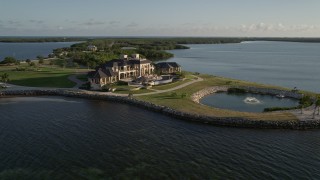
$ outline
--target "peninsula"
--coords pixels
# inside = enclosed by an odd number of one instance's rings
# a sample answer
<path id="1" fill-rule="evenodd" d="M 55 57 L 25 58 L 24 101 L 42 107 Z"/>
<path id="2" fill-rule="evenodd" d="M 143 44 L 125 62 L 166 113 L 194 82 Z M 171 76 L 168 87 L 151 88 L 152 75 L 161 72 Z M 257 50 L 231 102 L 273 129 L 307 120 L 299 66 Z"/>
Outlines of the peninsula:
<path id="1" fill-rule="evenodd" d="M 20 95 L 60 95 L 98 98 L 135 104 L 153 110 L 165 113 L 181 119 L 219 125 L 243 127 L 276 128 L 290 128 L 294 129 L 319 128 L 319 115 L 313 110 L 318 108 L 317 102 L 318 94 L 302 91 L 296 91 L 292 94 L 291 89 L 254 83 L 210 75 L 182 71 L 182 67 L 176 63 L 156 63 L 157 58 L 162 59 L 169 56 L 165 49 L 186 49 L 187 47 L 176 43 L 195 43 L 204 41 L 212 43 L 242 42 L 242 39 L 206 39 L 198 38 L 176 39 L 98 39 L 80 43 L 67 48 L 56 49 L 48 58 L 40 57 L 36 60 L 29 60 L 19 61 L 8 57 L 0 67 L 0 75 L 5 73 L 9 76 L 1 90 L 1 96 Z M 241 112 L 207 106 L 199 103 L 199 98 L 220 91 L 226 91 L 233 88 L 242 89 L 246 92 L 269 94 L 275 96 L 284 94 L 288 97 L 299 99 L 306 97 L 299 106 L 290 108 L 270 107 L 269 110 L 279 110 L 274 112 L 257 113 Z"/>

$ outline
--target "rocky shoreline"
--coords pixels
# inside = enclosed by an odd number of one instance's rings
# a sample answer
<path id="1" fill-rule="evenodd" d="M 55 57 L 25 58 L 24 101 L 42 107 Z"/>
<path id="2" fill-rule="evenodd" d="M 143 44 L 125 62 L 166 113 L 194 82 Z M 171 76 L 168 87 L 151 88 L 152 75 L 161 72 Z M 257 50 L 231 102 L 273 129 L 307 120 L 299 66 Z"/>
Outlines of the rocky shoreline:
<path id="1" fill-rule="evenodd" d="M 200 103 L 200 99 L 208 95 L 219 92 L 227 92 L 229 88 L 235 88 L 242 89 L 248 92 L 253 93 L 264 94 L 273 95 L 275 96 L 280 94 L 285 96 L 286 97 L 297 99 L 301 99 L 303 96 L 303 95 L 296 92 L 285 90 L 274 89 L 264 88 L 253 87 L 245 86 L 213 86 L 199 91 L 193 94 L 191 97 L 192 100 L 197 103 Z"/>
<path id="2" fill-rule="evenodd" d="M 92 99 L 101 100 L 105 100 L 115 102 L 124 103 L 141 107 L 152 111 L 157 112 L 176 118 L 187 121 L 194 122 L 209 124 L 219 126 L 250 128 L 273 129 L 311 129 L 320 128 L 320 120 L 296 121 L 281 121 L 267 120 L 263 121 L 246 119 L 247 118 L 235 117 L 216 117 L 196 114 L 179 111 L 175 110 L 171 108 L 127 97 L 122 97 L 113 95 L 109 95 L 82 90 L 68 89 L 35 89 L 33 90 L 4 90 L 0 91 L 0 97 L 25 96 L 59 96 L 72 97 Z M 211 93 L 215 90 L 223 90 L 228 87 L 219 87 L 221 88 L 214 87 L 216 88 L 203 90 L 197 94 L 192 96 L 192 98 L 198 98 L 207 93 L 211 92 Z"/>

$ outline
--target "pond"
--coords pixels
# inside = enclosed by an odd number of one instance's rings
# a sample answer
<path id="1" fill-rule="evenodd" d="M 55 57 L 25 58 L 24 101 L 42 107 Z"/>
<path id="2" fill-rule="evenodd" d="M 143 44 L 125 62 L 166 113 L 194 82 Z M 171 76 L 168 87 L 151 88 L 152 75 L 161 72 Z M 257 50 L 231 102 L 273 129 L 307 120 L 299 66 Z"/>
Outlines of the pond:
<path id="1" fill-rule="evenodd" d="M 275 96 L 250 93 L 230 93 L 222 92 L 220 93 L 212 94 L 205 97 L 200 100 L 201 103 L 210 106 L 223 109 L 228 109 L 237 111 L 250 112 L 263 112 L 265 108 L 276 107 L 294 107 L 299 105 L 299 101 L 297 99 L 287 98 L 280 98 Z"/>

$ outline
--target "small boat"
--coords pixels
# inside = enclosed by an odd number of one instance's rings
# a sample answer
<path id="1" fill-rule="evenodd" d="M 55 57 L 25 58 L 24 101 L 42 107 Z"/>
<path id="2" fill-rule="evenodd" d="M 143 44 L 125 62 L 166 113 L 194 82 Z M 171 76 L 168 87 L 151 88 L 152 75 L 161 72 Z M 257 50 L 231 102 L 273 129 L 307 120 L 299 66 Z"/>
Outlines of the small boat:
<path id="1" fill-rule="evenodd" d="M 286 97 L 282 94 L 279 94 L 275 96 L 279 98 L 283 98 Z"/>

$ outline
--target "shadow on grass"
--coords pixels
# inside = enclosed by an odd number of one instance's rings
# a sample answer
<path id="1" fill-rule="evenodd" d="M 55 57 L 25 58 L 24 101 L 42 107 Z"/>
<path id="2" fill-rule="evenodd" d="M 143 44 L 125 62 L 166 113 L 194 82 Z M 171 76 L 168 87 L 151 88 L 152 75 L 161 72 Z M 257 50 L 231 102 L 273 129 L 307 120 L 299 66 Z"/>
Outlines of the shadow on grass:
<path id="1" fill-rule="evenodd" d="M 39 77 L 27 78 L 29 77 L 19 79 L 17 80 L 13 80 L 8 83 L 11 83 L 17 85 L 25 86 L 38 87 L 49 87 L 66 88 L 70 88 L 75 86 L 77 84 L 67 79 L 69 75 L 61 75 L 59 76 L 51 76 Z"/>

